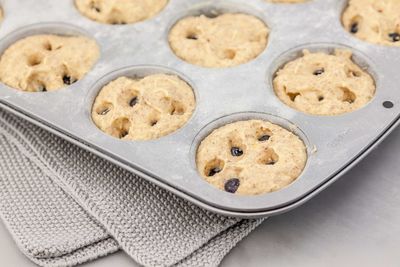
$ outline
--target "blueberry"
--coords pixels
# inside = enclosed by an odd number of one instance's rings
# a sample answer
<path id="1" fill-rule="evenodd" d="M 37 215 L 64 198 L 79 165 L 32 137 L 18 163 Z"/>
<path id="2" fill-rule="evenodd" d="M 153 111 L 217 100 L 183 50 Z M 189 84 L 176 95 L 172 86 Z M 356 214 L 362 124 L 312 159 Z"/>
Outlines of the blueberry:
<path id="1" fill-rule="evenodd" d="M 390 33 L 389 36 L 392 40 L 394 42 L 399 42 L 400 40 L 400 34 L 396 32 L 392 33 Z"/>
<path id="2" fill-rule="evenodd" d="M 319 76 L 317 75 L 322 75 L 325 71 L 323 67 L 322 69 L 319 69 L 313 72 L 314 75 Z"/>
<path id="3" fill-rule="evenodd" d="M 70 85 L 75 82 L 70 76 L 66 75 L 64 75 L 63 78 L 63 83 L 66 85 Z"/>
<path id="4" fill-rule="evenodd" d="M 243 150 L 238 147 L 233 147 L 232 146 L 231 151 L 232 156 L 239 157 L 243 155 Z"/>
<path id="5" fill-rule="evenodd" d="M 359 28 L 357 27 L 359 26 L 357 22 L 355 22 L 351 25 L 350 30 L 350 32 L 354 34 L 358 32 Z"/>
<path id="6" fill-rule="evenodd" d="M 270 137 L 269 135 L 263 135 L 257 139 L 259 140 L 257 141 L 263 142 L 267 141 L 271 138 Z"/>
<path id="7" fill-rule="evenodd" d="M 133 97 L 130 101 L 129 104 L 131 107 L 135 106 L 138 102 L 138 98 L 137 97 Z"/>
<path id="8" fill-rule="evenodd" d="M 213 176 L 218 173 L 222 171 L 219 167 L 214 167 L 216 168 L 212 168 L 209 172 L 208 175 L 209 177 Z"/>
<path id="9" fill-rule="evenodd" d="M 224 186 L 225 191 L 231 193 L 235 193 L 239 187 L 240 185 L 240 180 L 237 178 L 232 178 L 228 180 L 227 180 Z"/>

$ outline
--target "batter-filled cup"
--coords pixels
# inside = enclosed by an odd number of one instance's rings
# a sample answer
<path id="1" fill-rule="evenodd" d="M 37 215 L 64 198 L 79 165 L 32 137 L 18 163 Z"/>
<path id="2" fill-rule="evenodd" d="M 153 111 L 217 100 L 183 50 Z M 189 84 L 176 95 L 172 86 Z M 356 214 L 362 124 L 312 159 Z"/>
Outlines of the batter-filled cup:
<path id="1" fill-rule="evenodd" d="M 155 16 L 164 9 L 168 2 L 168 0 L 75 0 L 75 5 L 81 14 L 95 21 L 108 24 L 130 24 L 149 19 Z"/>
<path id="2" fill-rule="evenodd" d="M 354 62 L 352 58 L 352 51 L 344 49 L 336 49 L 334 53 L 303 51 L 303 55 L 285 64 L 275 75 L 273 82 L 274 90 L 279 99 L 287 105 L 299 111 L 314 115 L 338 115 L 354 111 L 363 107 L 369 103 L 375 94 L 376 88 L 375 82 L 372 76 Z"/>
<path id="3" fill-rule="evenodd" d="M 231 123 L 216 129 L 203 140 L 199 146 L 197 151 L 196 160 L 198 171 L 205 180 L 212 185 L 227 192 L 242 195 L 257 195 L 279 190 L 289 185 L 300 176 L 305 166 L 307 159 L 306 147 L 303 141 L 295 134 L 280 126 L 264 120 L 248 120 Z"/>
<path id="4" fill-rule="evenodd" d="M 191 117 L 195 108 L 195 96 L 192 88 L 184 81 L 176 75 L 164 74 L 152 74 L 142 78 L 119 77 L 102 88 L 95 100 L 92 109 L 92 119 L 99 129 L 108 134 L 120 139 L 129 140 L 146 140 L 157 139 L 172 133 L 181 128 Z"/>
<path id="5" fill-rule="evenodd" d="M 400 47 L 400 0 L 350 0 L 342 16 L 342 22 L 346 30 L 347 30 L 356 37 L 362 40 L 375 44 Z"/>
<path id="6" fill-rule="evenodd" d="M 0 81 L 13 88 L 25 91 L 34 92 L 44 92 L 57 90 L 68 86 L 83 78 L 90 70 L 98 59 L 100 54 L 99 48 L 95 40 L 84 36 L 68 36 L 44 34 L 30 36 L 17 41 L 5 50 L 0 59 Z"/>
<path id="7" fill-rule="evenodd" d="M 251 15 L 240 13 L 226 13 L 215 17 L 208 17 L 205 15 L 187 17 L 180 20 L 173 26 L 169 34 L 169 39 L 170 47 L 177 56 L 183 60 L 195 65 L 216 68 L 236 66 L 250 61 L 255 58 L 263 52 L 267 45 L 269 33 L 269 28 L 258 18 Z"/>

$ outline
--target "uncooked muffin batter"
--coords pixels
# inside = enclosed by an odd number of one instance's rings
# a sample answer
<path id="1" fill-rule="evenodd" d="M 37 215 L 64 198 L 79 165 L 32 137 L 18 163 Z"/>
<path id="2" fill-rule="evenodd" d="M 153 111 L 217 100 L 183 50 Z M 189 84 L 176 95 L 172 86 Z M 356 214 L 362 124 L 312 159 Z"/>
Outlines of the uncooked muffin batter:
<path id="1" fill-rule="evenodd" d="M 35 35 L 20 40 L 13 44 L 5 50 L 0 60 L 0 80 L 9 86 L 20 90 L 33 92 L 52 91 L 65 87 L 81 79 L 92 67 L 99 57 L 99 49 L 95 41 L 86 37 L 80 36 Z"/>
<path id="2" fill-rule="evenodd" d="M 187 83 L 176 76 L 164 74 L 155 74 L 139 79 L 133 79 L 126 77 L 121 77 L 111 82 L 101 90 L 94 103 L 92 111 L 92 117 L 94 122 L 100 129 L 108 134 L 121 139 L 130 140 L 145 140 L 156 139 L 169 134 L 180 128 L 188 121 L 192 114 L 195 107 L 195 97 L 192 89 Z"/>
<path id="3" fill-rule="evenodd" d="M 376 44 L 392 46 L 400 46 L 400 0 L 350 0 L 348 6 L 343 14 L 342 21 L 345 28 L 351 33 L 360 39 Z"/>
<path id="4" fill-rule="evenodd" d="M 210 18 L 204 15 L 193 17 L 187 17 L 177 22 L 170 32 L 169 37 L 169 42 L 172 49 L 177 56 L 186 61 L 193 64 L 206 67 L 224 67 L 235 66 L 249 61 L 255 58 L 265 49 L 268 39 L 269 30 L 265 24 L 259 19 L 253 16 L 245 14 L 234 14 L 226 13 L 218 16 L 214 18 Z"/>
<path id="5" fill-rule="evenodd" d="M 280 99 L 289 106 L 303 112 L 316 115 L 338 115 L 356 110 L 366 105 L 373 97 L 376 89 L 374 80 L 369 74 L 352 61 L 352 52 L 348 50 L 338 49 L 332 55 L 321 52 L 311 53 L 307 50 L 303 51 L 304 55 L 288 63 L 281 69 L 277 73 L 273 82 L 275 92 Z"/>
<path id="6" fill-rule="evenodd" d="M 307 156 L 305 145 L 298 136 L 279 126 L 266 121 L 258 120 L 249 120 L 231 123 L 215 130 L 202 141 L 198 149 L 196 159 L 198 170 L 204 179 L 214 186 L 222 190 L 232 193 L 236 193 L 240 195 L 257 195 L 279 190 L 288 185 L 300 176 L 306 164 Z"/>
<path id="7" fill-rule="evenodd" d="M 117 0 L 75 0 L 75 4 L 78 10 L 84 15 L 93 20 L 104 23 L 113 24 L 126 24 L 146 20 L 156 15 L 165 7 L 169 0 L 123 0 L 125 1 Z"/>

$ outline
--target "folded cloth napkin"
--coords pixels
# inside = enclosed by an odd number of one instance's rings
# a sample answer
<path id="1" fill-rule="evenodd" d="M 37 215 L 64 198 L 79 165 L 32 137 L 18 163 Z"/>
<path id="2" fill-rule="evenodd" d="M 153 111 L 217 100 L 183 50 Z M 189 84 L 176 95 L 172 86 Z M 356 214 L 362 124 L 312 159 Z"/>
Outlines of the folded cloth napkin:
<path id="1" fill-rule="evenodd" d="M 30 259 L 40 266 L 72 266 L 101 257 L 122 249 L 138 263 L 147 266 L 216 266 L 233 247 L 264 220 L 245 220 L 225 217 L 208 212 L 80 148 L 34 125 L 0 109 L 0 216 L 21 250 Z"/>

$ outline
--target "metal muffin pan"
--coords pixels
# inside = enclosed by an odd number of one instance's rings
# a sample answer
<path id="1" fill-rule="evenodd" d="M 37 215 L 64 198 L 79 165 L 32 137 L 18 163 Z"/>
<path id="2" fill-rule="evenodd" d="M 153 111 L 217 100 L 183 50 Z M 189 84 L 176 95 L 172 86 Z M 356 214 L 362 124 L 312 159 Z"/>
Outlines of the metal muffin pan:
<path id="1" fill-rule="evenodd" d="M 120 25 L 110 25 L 94 22 L 83 16 L 76 10 L 72 0 L 55 1 L 35 0 L 2 0 L 5 17 L 0 26 L 0 52 L 19 39 L 26 36 L 41 33 L 85 35 L 95 39 L 101 48 L 101 58 L 85 78 L 66 88 L 57 91 L 42 93 L 27 93 L 0 84 L 0 102 L 2 107 L 96 154 L 121 166 L 206 209 L 226 215 L 242 217 L 259 217 L 283 213 L 303 203 L 328 186 L 362 158 L 390 133 L 399 122 L 400 106 L 400 74 L 400 48 L 374 45 L 358 40 L 343 29 L 340 19 L 346 0 L 314 0 L 301 4 L 277 4 L 267 3 L 262 0 L 235 0 L 225 1 L 171 0 L 165 9 L 152 19 L 134 24 Z M 251 118 L 265 119 L 279 124 L 296 133 L 304 140 L 308 150 L 308 160 L 305 170 L 295 182 L 280 191 L 257 196 L 239 196 L 218 190 L 203 180 L 197 171 L 195 160 L 196 150 L 201 140 L 213 129 L 229 122 Z M 158 72 L 175 73 L 188 82 L 194 89 L 197 105 L 193 115 L 186 125 L 174 133 L 156 140 L 148 141 L 123 141 L 107 135 L 98 129 L 91 119 L 91 107 L 95 97 L 102 86 L 120 75 L 136 77 Z M 272 79 L 276 70 L 289 60 L 299 56 L 302 49 L 306 48 L 315 51 L 330 51 L 336 47 L 346 47 L 354 51 L 354 59 L 374 77 L 377 87 L 376 95 L 368 105 L 358 111 L 338 116 L 313 116 L 296 111 L 282 103 L 273 92 Z M 266 22 L 271 31 L 267 48 L 260 56 L 248 63 L 236 67 L 217 69 L 199 67 L 180 60 L 170 49 L 167 38 L 170 27 L 180 18 L 189 15 L 203 13 L 211 15 L 223 12 L 243 12 L 255 15 Z M 383 106 L 384 101 L 389 101 L 395 105 L 391 109 Z"/>

